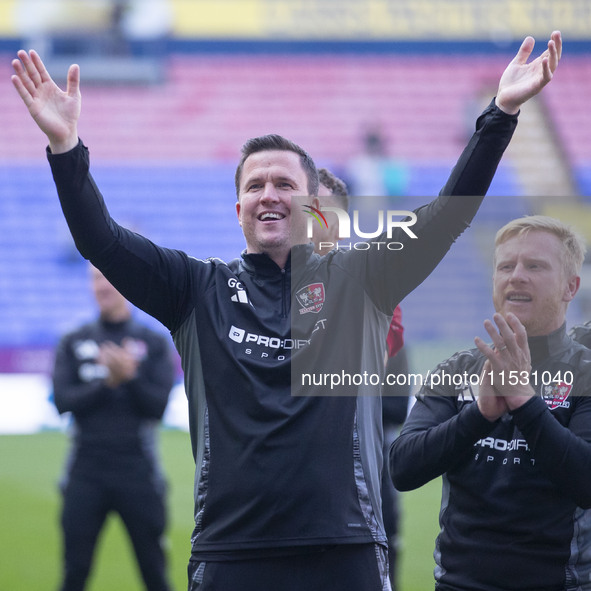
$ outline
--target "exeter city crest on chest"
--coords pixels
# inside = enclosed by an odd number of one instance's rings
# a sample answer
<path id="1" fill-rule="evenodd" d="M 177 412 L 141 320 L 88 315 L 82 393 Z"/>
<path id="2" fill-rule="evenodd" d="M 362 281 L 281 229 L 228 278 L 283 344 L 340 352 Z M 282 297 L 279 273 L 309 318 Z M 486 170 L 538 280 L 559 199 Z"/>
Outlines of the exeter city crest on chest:
<path id="1" fill-rule="evenodd" d="M 456 386 L 455 390 L 457 395 L 457 399 L 458 403 L 469 403 L 477 401 L 479 394 L 479 384 L 475 383 L 465 383 L 460 386 Z"/>
<path id="2" fill-rule="evenodd" d="M 570 401 L 567 399 L 573 386 L 559 381 L 542 386 L 542 397 L 551 411 L 558 408 L 570 408 Z"/>
<path id="3" fill-rule="evenodd" d="M 300 305 L 299 314 L 313 313 L 319 313 L 322 309 L 325 299 L 325 289 L 323 283 L 315 283 L 306 286 L 298 290 L 295 295 L 297 300 Z"/>

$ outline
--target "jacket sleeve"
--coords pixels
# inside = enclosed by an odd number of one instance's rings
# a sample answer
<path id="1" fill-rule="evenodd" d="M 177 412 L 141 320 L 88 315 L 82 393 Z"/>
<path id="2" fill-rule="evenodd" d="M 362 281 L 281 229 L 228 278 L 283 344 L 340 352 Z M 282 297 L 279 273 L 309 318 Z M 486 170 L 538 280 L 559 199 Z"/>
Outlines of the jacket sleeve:
<path id="1" fill-rule="evenodd" d="M 536 465 L 540 466 L 555 485 L 584 509 L 591 508 L 591 396 L 582 396 L 575 399 L 570 404 L 577 404 L 567 428 L 556 420 L 544 401 L 538 397 L 534 397 L 521 407 L 512 413 L 515 423 L 525 438 L 536 460 Z"/>
<path id="2" fill-rule="evenodd" d="M 102 196 L 89 172 L 89 157 L 87 149 L 80 140 L 78 145 L 69 152 L 53 155 L 48 149 L 47 154 L 63 212 L 76 245 L 83 257 L 91 261 L 126 298 L 138 307 L 156 318 L 172 331 L 178 326 L 186 314 L 190 304 L 188 300 L 190 278 L 188 256 L 180 251 L 159 247 L 146 238 L 119 225 L 111 218 Z"/>
<path id="3" fill-rule="evenodd" d="M 396 488 L 403 491 L 417 488 L 446 472 L 464 459 L 476 442 L 494 429 L 495 424 L 485 419 L 474 402 L 462 405 L 458 411 L 457 393 L 453 385 L 445 382 L 441 376 L 463 375 L 466 362 L 474 360 L 470 351 L 455 355 L 451 358 L 439 364 L 435 370 L 427 376 L 400 434 L 391 447 L 389 458 L 391 478 Z"/>
<path id="4" fill-rule="evenodd" d="M 493 179 L 503 154 L 509 143 L 517 125 L 517 115 L 508 115 L 495 106 L 494 98 L 477 120 L 475 131 L 452 171 L 448 180 L 439 195 L 470 196 L 484 196 L 487 192 Z"/>
<path id="5" fill-rule="evenodd" d="M 474 403 L 465 405 L 458 413 L 454 398 L 438 396 L 420 396 L 414 405 L 400 435 L 394 442 L 390 450 L 389 460 L 391 477 L 395 487 L 399 490 L 404 491 L 416 489 L 446 472 L 462 460 L 476 442 L 490 432 L 494 425 L 483 417 Z"/>
<path id="6" fill-rule="evenodd" d="M 476 129 L 453 169 L 447 182 L 436 199 L 412 213 L 417 217 L 415 223 L 409 227 L 414 237 L 404 228 L 394 228 L 389 239 L 385 233 L 378 239 L 388 243 L 395 243 L 395 249 L 389 247 L 378 250 L 378 256 L 369 255 L 367 251 L 349 254 L 357 257 L 356 269 L 365 285 L 369 286 L 371 297 L 381 311 L 390 315 L 399 302 L 426 279 L 442 259 L 455 241 L 471 223 L 490 185 L 503 154 L 511 139 L 517 124 L 517 116 L 506 114 L 496 107 L 493 101 L 477 120 Z"/>
<path id="7" fill-rule="evenodd" d="M 126 384 L 129 395 L 139 414 L 148 418 L 161 419 L 165 411 L 171 389 L 174 383 L 174 366 L 169 346 L 163 337 L 153 334 L 150 340 L 148 355 L 146 359 L 141 363 L 137 377 Z"/>

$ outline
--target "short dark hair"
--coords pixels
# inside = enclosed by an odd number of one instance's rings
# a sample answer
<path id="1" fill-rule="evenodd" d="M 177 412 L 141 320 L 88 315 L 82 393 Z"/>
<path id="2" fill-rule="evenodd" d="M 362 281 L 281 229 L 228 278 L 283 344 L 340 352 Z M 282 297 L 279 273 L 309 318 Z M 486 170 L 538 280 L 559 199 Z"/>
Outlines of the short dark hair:
<path id="1" fill-rule="evenodd" d="M 317 168 L 312 158 L 303 148 L 291 141 L 277 134 L 269 134 L 247 140 L 243 146 L 241 152 L 241 158 L 236 170 L 235 177 L 235 181 L 236 195 L 239 196 L 241 176 L 244 163 L 249 156 L 255 153 L 271 150 L 276 150 L 291 151 L 299 155 L 303 169 L 307 177 L 307 188 L 310 195 L 317 195 L 319 183 Z"/>
<path id="2" fill-rule="evenodd" d="M 332 192 L 331 193 L 341 204 L 346 211 L 349 207 L 349 195 L 346 183 L 341 179 L 325 168 L 318 169 L 319 182 Z"/>

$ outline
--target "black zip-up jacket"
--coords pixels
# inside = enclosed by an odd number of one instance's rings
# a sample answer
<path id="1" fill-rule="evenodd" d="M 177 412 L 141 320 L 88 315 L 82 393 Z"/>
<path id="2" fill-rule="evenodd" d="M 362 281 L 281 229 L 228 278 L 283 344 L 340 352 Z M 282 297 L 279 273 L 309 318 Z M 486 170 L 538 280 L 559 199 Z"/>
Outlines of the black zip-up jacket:
<path id="1" fill-rule="evenodd" d="M 516 124 L 516 116 L 508 116 L 491 104 L 477 122 L 477 129 L 438 199 L 416 212 L 415 240 L 400 230 L 380 241 L 402 243 L 403 250 L 377 249 L 334 252 L 321 259 L 308 244 L 295 247 L 284 270 L 264 254 L 245 254 L 227 264 L 219 259 L 198 260 L 176 250 L 162 248 L 114 223 L 89 173 L 88 151 L 80 144 L 69 153 L 48 156 L 64 213 L 80 252 L 105 274 L 126 298 L 168 326 L 181 356 L 189 405 L 191 437 L 196 466 L 194 558 L 230 559 L 254 553 L 264 554 L 326 544 L 385 543 L 381 514 L 380 487 L 382 460 L 380 386 L 357 385 L 341 388 L 302 388 L 303 374 L 382 372 L 383 347 L 390 318 L 397 303 L 426 278 L 474 216 L 489 185 Z"/>
<path id="2" fill-rule="evenodd" d="M 440 519 L 441 531 L 437 539 L 435 551 L 437 589 L 443 591 L 573 591 L 578 589 L 584 539 L 576 525 L 579 508 L 591 508 L 591 351 L 567 337 L 564 326 L 547 336 L 528 338 L 532 359 L 531 383 L 538 395 L 518 409 L 493 423 L 485 419 L 474 402 L 478 394 L 478 382 L 486 357 L 476 349 L 458 353 L 438 366 L 426 380 L 399 437 L 390 449 L 391 474 L 395 486 L 401 490 L 414 489 L 443 474 L 443 489 Z M 449 380 L 465 376 L 456 386 Z M 507 380 L 519 377 L 506 375 Z"/>

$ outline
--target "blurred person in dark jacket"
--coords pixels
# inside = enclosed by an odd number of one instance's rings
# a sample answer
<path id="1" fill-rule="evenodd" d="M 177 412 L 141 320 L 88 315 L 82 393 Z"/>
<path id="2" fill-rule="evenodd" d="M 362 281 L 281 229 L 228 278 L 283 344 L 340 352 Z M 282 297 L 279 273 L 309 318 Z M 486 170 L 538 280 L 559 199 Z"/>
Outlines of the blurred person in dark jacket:
<path id="1" fill-rule="evenodd" d="M 388 464 L 388 451 L 406 417 L 410 392 L 410 388 L 405 380 L 392 381 L 388 384 L 385 378 L 382 390 L 382 420 L 384 435 L 384 465 L 382 473 L 382 506 L 384 523 L 388 544 L 389 576 L 393 591 L 396 591 L 397 569 L 397 562 L 399 547 L 399 496 L 390 479 Z M 318 193 L 320 208 L 327 222 L 326 225 L 313 224 L 313 240 L 316 252 L 321 255 L 327 254 L 339 242 L 339 227 L 336 213 L 322 209 L 328 207 L 337 207 L 347 211 L 349 207 L 349 194 L 347 185 L 344 181 L 325 168 L 319 168 L 318 173 L 320 183 Z M 408 358 L 404 343 L 401 307 L 397 305 L 391 320 L 387 335 L 385 358 L 385 371 L 387 376 L 408 375 Z"/>
<path id="2" fill-rule="evenodd" d="M 163 544 L 166 520 L 165 499 L 165 482 L 157 460 L 156 431 L 165 409 L 174 380 L 174 366 L 166 337 L 135 321 L 128 302 L 95 267 L 91 267 L 92 288 L 99 310 L 99 317 L 63 337 L 57 349 L 53 379 L 55 405 L 60 413 L 71 412 L 73 419 L 72 447 L 62 484 L 63 508 L 61 520 L 64 539 L 64 573 L 62 591 L 76 591 L 84 589 L 91 567 L 97 539 L 109 513 L 118 513 L 128 531 L 147 591 L 169 591 Z"/>

